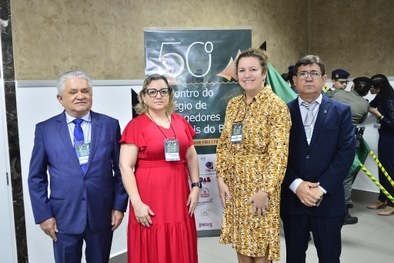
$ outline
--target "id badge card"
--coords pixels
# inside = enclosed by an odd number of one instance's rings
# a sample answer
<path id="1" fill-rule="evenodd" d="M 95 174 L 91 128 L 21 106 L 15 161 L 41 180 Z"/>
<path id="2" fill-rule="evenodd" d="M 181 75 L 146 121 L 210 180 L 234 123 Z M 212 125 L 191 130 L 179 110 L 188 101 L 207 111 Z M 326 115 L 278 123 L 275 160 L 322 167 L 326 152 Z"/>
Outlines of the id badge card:
<path id="1" fill-rule="evenodd" d="M 86 164 L 88 163 L 90 148 L 90 143 L 75 142 L 75 149 L 80 165 Z"/>
<path id="2" fill-rule="evenodd" d="M 231 137 L 230 141 L 233 143 L 238 143 L 242 142 L 243 127 L 243 123 L 241 122 L 234 122 L 232 126 Z"/>
<path id="3" fill-rule="evenodd" d="M 164 141 L 165 159 L 167 161 L 178 161 L 180 160 L 179 147 L 179 141 L 176 139 L 165 139 Z"/>

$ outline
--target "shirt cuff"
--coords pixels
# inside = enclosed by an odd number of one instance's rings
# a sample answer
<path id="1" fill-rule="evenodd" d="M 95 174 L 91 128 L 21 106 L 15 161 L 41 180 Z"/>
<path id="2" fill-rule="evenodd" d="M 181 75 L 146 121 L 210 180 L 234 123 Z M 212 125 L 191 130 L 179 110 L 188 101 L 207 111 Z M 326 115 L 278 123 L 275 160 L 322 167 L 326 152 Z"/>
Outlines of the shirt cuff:
<path id="1" fill-rule="evenodd" d="M 323 187 L 319 186 L 319 189 L 325 194 L 327 194 L 327 192 Z"/>
<path id="2" fill-rule="evenodd" d="M 291 191 L 293 191 L 295 194 L 298 187 L 303 181 L 302 179 L 298 178 L 294 180 L 289 187 Z"/>

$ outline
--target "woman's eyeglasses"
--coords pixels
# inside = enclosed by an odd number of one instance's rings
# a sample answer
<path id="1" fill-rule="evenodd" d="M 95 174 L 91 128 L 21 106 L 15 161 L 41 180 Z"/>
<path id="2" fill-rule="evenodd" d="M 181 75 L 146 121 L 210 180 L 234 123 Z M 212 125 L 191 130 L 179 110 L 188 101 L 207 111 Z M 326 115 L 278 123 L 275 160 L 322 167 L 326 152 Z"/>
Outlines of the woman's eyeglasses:
<path id="1" fill-rule="evenodd" d="M 147 89 L 144 90 L 144 93 L 148 95 L 148 96 L 153 98 L 157 97 L 157 94 L 160 93 L 161 97 L 165 97 L 169 96 L 169 95 L 171 91 L 171 89 L 169 88 L 165 88 L 160 90 L 147 88 Z"/>

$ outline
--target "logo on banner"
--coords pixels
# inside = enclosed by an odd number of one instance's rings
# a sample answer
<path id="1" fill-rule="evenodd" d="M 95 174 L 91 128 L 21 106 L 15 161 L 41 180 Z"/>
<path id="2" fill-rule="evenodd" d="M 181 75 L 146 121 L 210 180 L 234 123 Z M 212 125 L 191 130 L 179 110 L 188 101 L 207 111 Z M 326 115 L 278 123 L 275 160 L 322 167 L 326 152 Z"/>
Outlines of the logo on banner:
<path id="1" fill-rule="evenodd" d="M 205 187 L 201 189 L 200 193 L 200 197 L 203 198 L 208 198 L 210 196 L 209 189 Z"/>
<path id="2" fill-rule="evenodd" d="M 210 215 L 210 211 L 208 210 L 203 210 L 200 212 L 201 218 L 206 219 L 208 219 Z"/>
<path id="3" fill-rule="evenodd" d="M 206 172 L 216 172 L 216 168 L 214 166 L 214 162 L 210 161 L 207 161 L 205 164 Z"/>

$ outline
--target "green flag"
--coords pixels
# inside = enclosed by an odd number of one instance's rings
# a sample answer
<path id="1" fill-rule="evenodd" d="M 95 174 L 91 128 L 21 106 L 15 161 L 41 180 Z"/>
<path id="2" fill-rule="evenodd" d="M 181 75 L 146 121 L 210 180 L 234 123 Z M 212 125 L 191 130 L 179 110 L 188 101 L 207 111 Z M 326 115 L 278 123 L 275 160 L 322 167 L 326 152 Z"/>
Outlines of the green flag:
<path id="1" fill-rule="evenodd" d="M 285 82 L 281 75 L 278 72 L 271 64 L 268 64 L 267 82 L 272 88 L 273 92 L 277 95 L 284 101 L 287 103 L 292 100 L 296 98 L 297 98 L 297 94 L 290 88 L 287 82 Z"/>
<path id="2" fill-rule="evenodd" d="M 364 164 L 366 159 L 367 158 L 370 151 L 370 147 L 369 146 L 363 138 L 359 139 L 358 140 L 359 145 L 356 149 L 356 155 L 353 163 L 351 167 L 350 172 L 352 173 L 354 180 L 360 169 L 361 169 L 360 164 Z"/>

